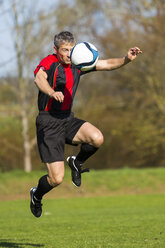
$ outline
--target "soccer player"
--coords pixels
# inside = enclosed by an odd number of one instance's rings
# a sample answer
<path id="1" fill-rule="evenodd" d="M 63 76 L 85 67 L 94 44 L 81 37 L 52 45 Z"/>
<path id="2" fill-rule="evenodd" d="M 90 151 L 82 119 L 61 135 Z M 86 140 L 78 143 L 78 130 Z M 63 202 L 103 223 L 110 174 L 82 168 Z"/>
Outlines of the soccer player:
<path id="1" fill-rule="evenodd" d="M 77 156 L 71 156 L 67 158 L 67 162 L 71 170 L 73 184 L 79 187 L 81 184 L 81 174 L 88 170 L 83 170 L 82 167 L 85 161 L 94 154 L 103 143 L 103 136 L 100 130 L 88 122 L 74 117 L 74 115 L 71 111 L 73 101 L 79 82 L 81 76 L 89 72 L 82 72 L 73 65 L 71 64 L 70 55 L 71 50 L 75 44 L 75 40 L 71 32 L 64 31 L 54 36 L 54 54 L 48 56 L 41 60 L 40 64 L 36 68 L 34 72 L 35 76 L 35 83 L 39 89 L 38 104 L 39 113 L 36 119 L 37 137 L 38 148 L 42 162 L 46 165 L 48 173 L 40 178 L 37 187 L 33 187 L 30 191 L 31 199 L 30 205 L 31 211 L 35 217 L 40 217 L 42 213 L 42 206 L 41 201 L 43 196 L 55 187 L 56 187 L 62 183 L 64 175 L 64 147 L 66 143 L 72 145 L 81 144 L 80 150 Z M 137 47 L 135 47 L 130 49 L 125 57 L 112 59 L 98 60 L 97 64 L 90 72 L 93 71 L 113 70 L 123 66 L 134 60 L 142 51 Z"/>

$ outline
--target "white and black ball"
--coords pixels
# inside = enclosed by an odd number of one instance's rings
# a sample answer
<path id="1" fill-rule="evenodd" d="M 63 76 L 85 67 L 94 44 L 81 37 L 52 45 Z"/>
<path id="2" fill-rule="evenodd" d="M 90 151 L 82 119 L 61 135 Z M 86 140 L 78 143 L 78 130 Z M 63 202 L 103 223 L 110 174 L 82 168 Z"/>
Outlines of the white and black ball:
<path id="1" fill-rule="evenodd" d="M 98 60 L 98 51 L 96 47 L 92 44 L 88 42 L 81 42 L 79 43 L 78 43 L 72 48 L 71 53 L 71 61 L 76 67 L 82 71 L 87 71 L 92 70 L 95 66 Z"/>

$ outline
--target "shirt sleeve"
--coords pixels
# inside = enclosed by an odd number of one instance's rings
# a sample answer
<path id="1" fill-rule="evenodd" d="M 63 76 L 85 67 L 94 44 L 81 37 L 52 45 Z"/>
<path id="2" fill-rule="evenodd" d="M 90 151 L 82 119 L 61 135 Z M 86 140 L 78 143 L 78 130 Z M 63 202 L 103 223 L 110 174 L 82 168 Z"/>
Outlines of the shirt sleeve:
<path id="1" fill-rule="evenodd" d="M 47 72 L 49 70 L 52 63 L 55 62 L 56 59 L 55 56 L 52 55 L 48 55 L 48 56 L 41 60 L 41 61 L 34 71 L 34 75 L 36 75 L 39 70 L 41 69 Z"/>

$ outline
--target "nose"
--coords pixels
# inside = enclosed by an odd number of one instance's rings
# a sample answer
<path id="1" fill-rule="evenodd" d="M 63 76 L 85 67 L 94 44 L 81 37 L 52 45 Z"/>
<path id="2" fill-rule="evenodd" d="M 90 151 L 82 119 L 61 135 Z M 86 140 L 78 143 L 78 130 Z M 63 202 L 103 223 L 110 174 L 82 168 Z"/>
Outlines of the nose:
<path id="1" fill-rule="evenodd" d="M 68 51 L 67 57 L 68 56 L 70 58 L 71 51 Z"/>
<path id="2" fill-rule="evenodd" d="M 69 49 L 68 54 L 69 59 L 70 58 L 72 49 L 73 48 Z"/>

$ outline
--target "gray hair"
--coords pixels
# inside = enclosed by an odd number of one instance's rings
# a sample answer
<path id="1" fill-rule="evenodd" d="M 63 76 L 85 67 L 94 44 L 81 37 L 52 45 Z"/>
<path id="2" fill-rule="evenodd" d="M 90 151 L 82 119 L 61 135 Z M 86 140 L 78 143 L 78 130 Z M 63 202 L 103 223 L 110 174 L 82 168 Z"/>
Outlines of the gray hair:
<path id="1" fill-rule="evenodd" d="M 60 32 L 61 33 L 55 35 L 54 38 L 54 44 L 57 48 L 57 49 L 59 48 L 61 43 L 67 43 L 65 42 L 71 43 L 75 43 L 75 40 L 73 34 L 68 31 L 64 31 Z"/>

